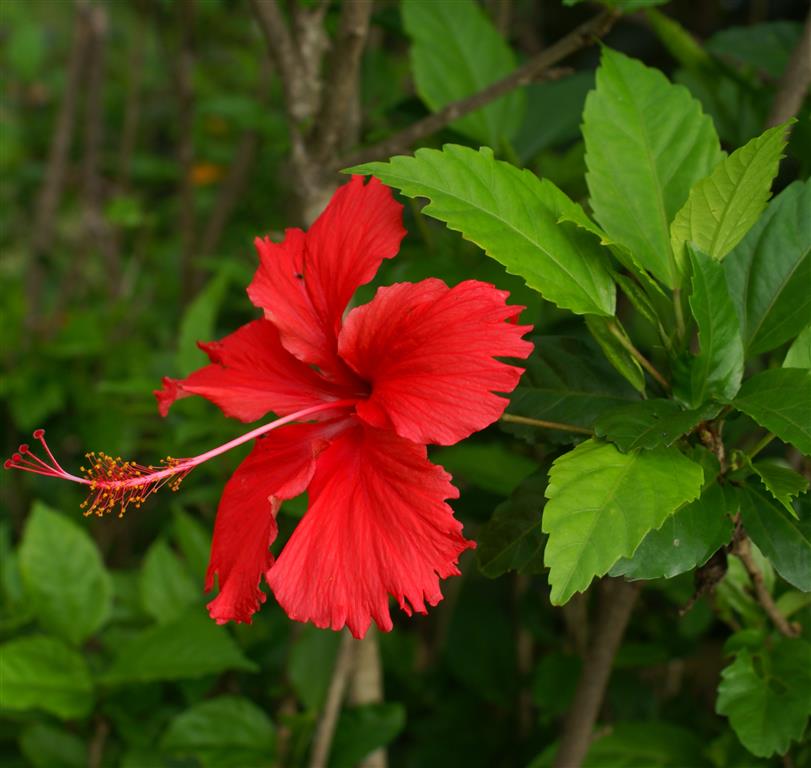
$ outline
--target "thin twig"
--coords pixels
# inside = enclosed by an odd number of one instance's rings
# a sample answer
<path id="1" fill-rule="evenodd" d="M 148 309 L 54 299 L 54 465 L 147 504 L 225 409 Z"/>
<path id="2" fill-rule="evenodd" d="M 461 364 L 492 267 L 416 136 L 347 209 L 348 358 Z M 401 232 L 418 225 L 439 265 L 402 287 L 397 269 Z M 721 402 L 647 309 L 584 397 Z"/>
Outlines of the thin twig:
<path id="1" fill-rule="evenodd" d="M 87 48 L 90 35 L 89 20 L 90 7 L 82 0 L 76 0 L 71 46 L 66 67 L 67 74 L 58 113 L 54 125 L 42 184 L 38 194 L 32 230 L 31 253 L 30 263 L 26 271 L 25 284 L 27 310 L 25 320 L 26 327 L 31 328 L 36 324 L 36 314 L 41 308 L 40 297 L 43 279 L 42 258 L 52 242 L 57 214 L 67 176 L 68 156 L 73 139 Z"/>
<path id="2" fill-rule="evenodd" d="M 662 387 L 666 391 L 670 390 L 670 384 L 645 356 L 640 352 L 620 329 L 616 322 L 612 321 L 608 323 L 608 329 L 611 333 L 620 343 L 640 364 Z"/>
<path id="3" fill-rule="evenodd" d="M 766 614 L 780 633 L 787 637 L 795 637 L 800 634 L 799 627 L 791 624 L 780 611 L 764 584 L 764 577 L 753 557 L 749 538 L 742 528 L 738 528 L 734 542 L 732 552 L 741 562 L 751 581 L 755 597 Z"/>
<path id="4" fill-rule="evenodd" d="M 776 438 L 776 435 L 772 433 L 768 433 L 746 454 L 751 461 Z"/>
<path id="5" fill-rule="evenodd" d="M 583 434 L 592 435 L 592 430 L 574 425 L 560 422 L 542 420 L 506 413 L 501 416 L 501 421 L 511 423 L 521 424 L 540 428 L 579 433 Z"/>
<path id="6" fill-rule="evenodd" d="M 89 17 L 89 35 L 86 74 L 85 119 L 83 141 L 83 203 L 84 235 L 88 249 L 97 248 L 104 261 L 106 283 L 111 297 L 117 296 L 120 286 L 121 268 L 117 245 L 110 227 L 104 216 L 104 200 L 105 194 L 99 166 L 104 140 L 104 92 L 105 58 L 109 22 L 106 7 L 102 4 L 92 5 Z"/>
<path id="7" fill-rule="evenodd" d="M 194 125 L 194 103 L 193 74 L 194 62 L 193 31 L 196 0 L 182 0 L 176 5 L 179 42 L 174 62 L 174 73 L 177 107 L 177 156 L 180 173 L 178 190 L 179 202 L 179 225 L 181 241 L 181 266 L 180 275 L 183 304 L 187 303 L 199 288 L 200 276 L 195 268 L 195 199 L 193 181 L 194 147 L 193 131 Z"/>
<path id="8" fill-rule="evenodd" d="M 103 761 L 105 744 L 110 730 L 110 723 L 104 718 L 100 715 L 96 719 L 96 726 L 88 748 L 88 768 L 101 768 Z"/>
<path id="9" fill-rule="evenodd" d="M 143 11 L 133 13 L 131 21 L 130 45 L 127 60 L 127 79 L 123 119 L 118 153 L 117 174 L 115 185 L 116 192 L 120 194 L 128 188 L 131 174 L 132 161 L 137 143 L 138 129 L 140 123 L 146 35 L 147 31 L 143 18 Z"/>
<path id="10" fill-rule="evenodd" d="M 325 94 L 320 114 L 317 123 L 318 128 L 313 139 L 313 155 L 319 158 L 327 158 L 332 156 L 341 137 L 343 119 L 349 112 L 352 99 L 355 93 L 361 59 L 368 31 L 373 4 L 373 0 L 353 0 L 343 4 L 338 34 L 330 60 L 330 78 L 325 88 Z"/>
<path id="11" fill-rule="evenodd" d="M 599 614 L 589 651 L 585 659 L 573 700 L 565 719 L 560 744 L 553 764 L 555 768 L 579 768 L 588 751 L 597 717 L 603 701 L 615 657 L 639 594 L 641 582 L 631 583 L 616 579 L 606 579 L 602 582 Z"/>
<path id="12" fill-rule="evenodd" d="M 781 124 L 798 113 L 804 101 L 808 95 L 811 84 L 811 10 L 809 10 L 801 36 L 792 53 L 786 69 L 780 79 L 766 125 L 767 128 Z"/>
<path id="13" fill-rule="evenodd" d="M 327 765 L 333 737 L 354 663 L 355 649 L 355 643 L 348 631 L 344 630 L 336 659 L 334 668 L 323 711 L 315 735 L 309 761 L 310 768 L 323 768 Z"/>
<path id="14" fill-rule="evenodd" d="M 416 142 L 432 134 L 463 116 L 518 88 L 538 80 L 545 72 L 576 51 L 590 44 L 608 32 L 619 16 L 615 11 L 605 11 L 581 25 L 549 47 L 545 49 L 507 76 L 470 96 L 450 103 L 437 112 L 415 123 L 385 140 L 339 159 L 334 165 L 335 169 L 352 166 L 365 161 L 387 157 L 407 150 Z"/>

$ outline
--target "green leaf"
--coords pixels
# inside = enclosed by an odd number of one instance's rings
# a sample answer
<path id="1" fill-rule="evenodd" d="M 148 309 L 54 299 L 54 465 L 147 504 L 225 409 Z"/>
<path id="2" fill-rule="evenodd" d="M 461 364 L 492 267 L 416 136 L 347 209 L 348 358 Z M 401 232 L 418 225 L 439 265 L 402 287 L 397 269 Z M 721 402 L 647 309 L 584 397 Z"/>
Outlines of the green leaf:
<path id="1" fill-rule="evenodd" d="M 543 569 L 542 553 L 544 538 L 541 529 L 541 511 L 545 502 L 544 493 L 547 482 L 547 471 L 541 471 L 527 478 L 513 493 L 511 498 L 498 506 L 489 522 L 482 528 L 477 537 L 477 559 L 481 573 L 490 578 L 495 578 L 509 571 L 524 573 L 540 573 Z"/>
<path id="2" fill-rule="evenodd" d="M 766 757 L 787 752 L 791 742 L 802 738 L 811 710 L 811 697 L 807 694 L 811 688 L 811 645 L 802 639 L 777 638 L 770 647 L 764 646 L 756 654 L 744 649 L 737 654 L 734 661 L 723 670 L 716 706 L 717 713 L 728 717 L 732 728 L 745 747 L 756 756 Z"/>
<path id="3" fill-rule="evenodd" d="M 791 53 L 802 35 L 802 24 L 794 21 L 779 20 L 748 25 L 744 27 L 727 27 L 714 34 L 707 42 L 707 48 L 714 54 L 746 65 L 759 73 L 767 73 L 777 80 L 786 70 Z"/>
<path id="4" fill-rule="evenodd" d="M 705 744 L 699 736 L 689 730 L 661 722 L 652 721 L 635 723 L 617 723 L 609 732 L 592 743 L 582 764 L 583 768 L 647 768 L 701 768 L 709 764 L 704 754 Z"/>
<path id="5" fill-rule="evenodd" d="M 809 484 L 807 479 L 790 468 L 774 460 L 763 460 L 752 464 L 752 468 L 757 473 L 765 487 L 777 501 L 781 503 L 792 516 L 798 517 L 791 503 L 792 499 L 808 490 Z"/>
<path id="6" fill-rule="evenodd" d="M 747 356 L 768 351 L 795 337 L 811 320 L 811 249 L 811 182 L 794 182 L 773 199 L 760 219 L 724 262 L 730 293 L 739 315 Z"/>
<path id="7" fill-rule="evenodd" d="M 82 739 L 66 730 L 43 723 L 36 723 L 26 728 L 20 736 L 20 749 L 32 768 L 85 768 L 88 764 L 88 749 Z"/>
<path id="8" fill-rule="evenodd" d="M 720 411 L 720 406 L 710 405 L 699 409 L 684 411 L 674 400 L 660 399 L 651 399 L 617 407 L 606 412 L 595 423 L 595 432 L 597 436 L 606 438 L 615 444 L 625 453 L 640 448 L 649 449 L 664 445 L 670 446 L 701 422 L 714 417 Z"/>
<path id="9" fill-rule="evenodd" d="M 197 346 L 197 341 L 206 341 L 212 337 L 217 315 L 230 279 L 230 269 L 223 271 L 209 282 L 187 307 L 180 324 L 177 359 L 177 367 L 182 373 L 187 374 L 207 362 L 206 356 Z"/>
<path id="10" fill-rule="evenodd" d="M 211 546 L 211 534 L 198 520 L 183 510 L 175 510 L 173 516 L 175 540 L 192 574 L 197 578 L 204 578 L 208 565 Z"/>
<path id="11" fill-rule="evenodd" d="M 671 248 L 669 226 L 695 182 L 706 176 L 723 157 L 712 123 L 686 89 L 669 83 L 663 74 L 617 52 L 604 48 L 596 79 L 596 89 L 587 98 L 583 116 L 583 133 L 586 145 L 587 181 L 595 218 L 612 239 L 628 248 L 638 263 L 671 288 L 679 285 L 681 277 Z"/>
<path id="12" fill-rule="evenodd" d="M 174 621 L 144 630 L 122 646 L 104 678 L 107 683 L 143 682 L 195 678 L 228 670 L 256 671 L 256 665 L 243 655 L 225 627 L 218 626 L 200 609 L 193 609 Z"/>
<path id="13" fill-rule="evenodd" d="M 436 449 L 431 453 L 432 461 L 443 466 L 458 480 L 464 480 L 479 488 L 501 496 L 509 496 L 524 479 L 536 470 L 537 465 L 534 460 L 510 450 L 501 442 L 479 443 L 467 441 L 445 448 Z"/>
<path id="14" fill-rule="evenodd" d="M 790 368 L 803 368 L 807 369 L 811 368 L 811 325 L 807 325 L 799 334 L 789 348 L 783 363 L 783 367 Z"/>
<path id="15" fill-rule="evenodd" d="M 74 650 L 57 639 L 43 636 L 29 636 L 8 642 L 0 646 L 0 680 L 2 684 L 2 707 L 9 710 L 41 709 L 64 719 L 82 718 L 91 711 L 93 704 L 93 687 L 89 671 L 83 658 Z"/>
<path id="16" fill-rule="evenodd" d="M 714 397 L 727 400 L 735 396 L 740 386 L 744 365 L 744 351 L 737 314 L 729 295 L 723 266 L 700 251 L 688 246 L 687 250 L 691 269 L 691 291 L 689 302 L 698 327 L 698 336 L 700 351 L 690 362 L 690 388 L 692 405 L 696 407 Z"/>
<path id="17" fill-rule="evenodd" d="M 369 704 L 343 710 L 337 725 L 330 755 L 329 768 L 352 768 L 361 762 L 368 754 L 392 741 L 404 728 L 406 720 L 406 711 L 404 705 L 397 703 L 382 703 L 380 704 Z"/>
<path id="18" fill-rule="evenodd" d="M 811 455 L 811 399 L 808 394 L 811 390 L 811 369 L 778 368 L 763 371 L 745 381 L 732 404 L 784 441 L 792 444 L 806 455 Z"/>
<path id="19" fill-rule="evenodd" d="M 536 351 L 525 364 L 526 370 L 511 399 L 510 413 L 532 418 L 569 424 L 590 430 L 602 413 L 636 400 L 638 396 L 607 362 L 597 346 L 588 338 L 580 339 L 572 337 L 540 335 L 532 338 Z M 575 433 L 543 430 L 534 427 L 502 422 L 501 429 L 534 443 L 537 439 L 567 442 L 571 442 Z"/>
<path id="20" fill-rule="evenodd" d="M 512 72 L 516 65 L 513 52 L 479 6 L 472 0 L 456 0 L 452 3 L 436 2 L 429 0 L 404 0 L 401 5 L 404 27 L 412 42 L 410 53 L 411 67 L 417 91 L 421 98 L 432 111 L 436 112 L 449 103 L 473 94 Z M 525 106 L 525 97 L 522 91 L 514 91 L 450 124 L 453 128 L 479 142 L 498 147 L 516 134 L 521 125 Z"/>
<path id="21" fill-rule="evenodd" d="M 741 513 L 743 524 L 749 536 L 771 563 L 780 576 L 797 588 L 806 592 L 811 591 L 811 519 L 807 516 L 798 520 L 791 517 L 780 507 L 773 503 L 765 491 L 748 484 L 740 490 Z"/>
<path id="22" fill-rule="evenodd" d="M 580 71 L 561 79 L 531 84 L 526 88 L 527 98 L 526 116 L 521 129 L 513 142 L 515 149 L 522 161 L 530 161 L 542 150 L 573 142 L 580 137 L 580 124 L 584 101 L 589 90 L 593 87 L 594 75 L 592 71 Z"/>
<path id="23" fill-rule="evenodd" d="M 739 502 L 736 495 L 727 488 L 714 483 L 706 488 L 699 499 L 684 506 L 666 519 L 661 528 L 649 532 L 645 537 L 632 557 L 619 560 L 610 571 L 611 576 L 624 576 L 631 580 L 643 579 L 670 578 L 703 565 L 721 547 L 730 541 L 733 531 L 731 517 L 738 510 Z"/>
<path id="24" fill-rule="evenodd" d="M 614 318 L 586 316 L 586 325 L 592 336 L 597 342 L 610 363 L 638 392 L 645 394 L 645 380 L 644 373 L 639 363 L 629 352 L 627 348 L 620 340 L 611 329 L 618 333 L 630 344 L 630 341 L 625 331 Z"/>
<path id="25" fill-rule="evenodd" d="M 549 534 L 545 552 L 545 563 L 550 569 L 551 601 L 555 604 L 565 603 L 575 592 L 584 591 L 595 576 L 602 576 L 622 557 L 631 557 L 648 532 L 659 528 L 669 516 L 685 503 L 699 496 L 703 480 L 703 469 L 674 448 L 661 448 L 622 454 L 611 444 L 589 440 L 557 459 L 552 466 L 546 494 L 548 500 L 543 515 L 543 531 Z"/>
<path id="26" fill-rule="evenodd" d="M 141 601 L 146 612 L 160 623 L 171 622 L 187 608 L 200 601 L 202 590 L 193 580 L 186 569 L 164 540 L 159 539 L 149 549 L 144 559 L 139 582 Z"/>
<path id="27" fill-rule="evenodd" d="M 20 548 L 20 568 L 27 595 L 40 623 L 46 628 L 72 643 L 78 645 L 100 628 L 109 615 L 112 603 L 112 584 L 95 544 L 84 530 L 67 518 L 39 502 L 35 502 L 27 522 Z"/>
<path id="28" fill-rule="evenodd" d="M 508 272 L 519 276 L 548 300 L 578 314 L 613 315 L 615 304 L 615 287 L 608 269 L 609 255 L 592 234 L 568 223 L 559 223 L 562 214 L 575 204 L 550 182 L 540 180 L 530 172 L 496 160 L 488 147 L 478 151 L 455 145 L 445 145 L 444 150 L 420 149 L 412 156 L 397 156 L 387 163 L 373 162 L 349 170 L 354 173 L 371 174 L 410 197 L 428 197 L 431 202 L 422 209 L 424 214 L 440 220 L 485 250 L 488 255 L 506 267 Z"/>
<path id="29" fill-rule="evenodd" d="M 320 629 L 311 625 L 304 625 L 290 652 L 287 673 L 297 696 L 305 707 L 315 712 L 320 710 L 325 700 L 331 679 L 341 637 L 340 633 L 326 629 Z"/>
<path id="30" fill-rule="evenodd" d="M 248 699 L 235 696 L 222 696 L 196 704 L 173 719 L 161 740 L 161 748 L 168 753 L 184 757 L 195 757 L 207 768 L 242 768 L 249 765 L 255 768 L 275 766 L 275 728 L 265 713 Z"/>
<path id="31" fill-rule="evenodd" d="M 690 243 L 713 260 L 721 260 L 736 246 L 755 223 L 765 207 L 770 196 L 772 182 L 777 174 L 778 166 L 787 142 L 789 122 L 769 129 L 721 161 L 711 174 L 694 185 L 685 204 L 678 212 L 670 227 L 672 247 L 678 263 L 682 263 L 684 245 Z"/>

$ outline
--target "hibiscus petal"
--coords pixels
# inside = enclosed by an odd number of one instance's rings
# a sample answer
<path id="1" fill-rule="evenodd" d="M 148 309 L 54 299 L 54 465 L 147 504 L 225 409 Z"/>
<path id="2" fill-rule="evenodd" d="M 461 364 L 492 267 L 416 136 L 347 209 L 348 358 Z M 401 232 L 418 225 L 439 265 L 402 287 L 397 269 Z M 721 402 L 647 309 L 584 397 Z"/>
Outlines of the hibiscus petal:
<path id="1" fill-rule="evenodd" d="M 357 405 L 357 413 L 368 423 L 381 427 L 390 425 L 402 436 L 419 443 L 452 444 L 498 420 L 509 401 L 493 393 L 510 393 L 516 386 L 523 369 L 498 361 L 496 357 L 527 358 L 533 345 L 521 337 L 532 328 L 511 323 L 523 308 L 505 304 L 508 293 L 483 282 L 466 281 L 452 288 L 433 278 L 414 284 L 402 283 L 379 289 L 372 302 L 350 311 L 339 337 L 339 353 L 360 376 L 371 383 L 372 396 Z"/>
<path id="2" fill-rule="evenodd" d="M 356 289 L 373 278 L 383 259 L 395 256 L 405 232 L 402 226 L 402 206 L 394 200 L 389 189 L 373 178 L 364 186 L 363 177 L 357 176 L 336 191 L 328 205 L 306 234 L 299 229 L 287 229 L 284 241 L 277 244 L 267 238 L 255 240 L 261 263 L 248 290 L 249 297 L 279 329 L 283 345 L 301 360 L 318 366 L 328 375 L 341 379 L 343 366 L 337 355 L 337 338 L 343 312 Z"/>
<path id="3" fill-rule="evenodd" d="M 394 596 L 405 613 L 426 612 L 426 604 L 435 605 L 442 599 L 439 579 L 458 574 L 457 561 L 463 550 L 476 546 L 461 535 L 462 526 L 444 500 L 459 496 L 447 472 L 428 461 L 425 447 L 400 438 L 396 434 L 362 425 L 349 430 L 337 437 L 319 458 L 316 473 L 310 485 L 310 508 L 266 577 L 277 600 L 291 618 L 338 630 L 346 624 L 355 637 L 363 637 L 373 618 L 382 631 L 389 631 L 392 627 L 387 595 Z"/>
<path id="4" fill-rule="evenodd" d="M 218 509 L 206 582 L 206 592 L 212 588 L 216 574 L 219 580 L 219 593 L 208 605 L 210 616 L 219 623 L 233 621 L 250 623 L 252 615 L 266 598 L 259 586 L 260 577 L 274 562 L 269 548 L 278 531 L 275 517 L 282 500 L 293 497 L 304 491 L 313 476 L 316 455 L 325 447 L 324 425 L 303 424 L 283 427 L 256 441 L 253 450 L 240 465 L 226 484 Z"/>
<path id="5" fill-rule="evenodd" d="M 211 364 L 199 369 L 183 380 L 164 378 L 163 388 L 155 393 L 158 400 L 160 413 L 165 416 L 174 400 L 192 395 L 200 395 L 217 404 L 226 415 L 247 422 L 261 418 L 271 411 L 279 415 L 285 415 L 324 401 L 349 396 L 353 390 L 326 381 L 314 370 L 290 354 L 280 343 L 278 332 L 273 324 L 266 320 L 261 319 L 247 324 L 218 342 L 200 345 L 210 358 Z"/>

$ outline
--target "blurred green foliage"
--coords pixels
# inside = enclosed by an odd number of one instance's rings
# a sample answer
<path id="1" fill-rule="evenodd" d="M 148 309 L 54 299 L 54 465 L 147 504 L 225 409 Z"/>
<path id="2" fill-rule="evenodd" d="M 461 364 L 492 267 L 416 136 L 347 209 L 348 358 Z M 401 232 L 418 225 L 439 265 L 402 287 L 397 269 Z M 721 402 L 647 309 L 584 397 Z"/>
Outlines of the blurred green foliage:
<path id="1" fill-rule="evenodd" d="M 57 0 L 6 0 L 0 8 L 0 63 L 4 71 L 0 124 L 0 245 L 3 438 L 6 455 L 36 427 L 46 427 L 60 461 L 77 468 L 88 449 L 130 456 L 193 455 L 235 435 L 238 430 L 205 401 L 185 400 L 161 421 L 151 394 L 163 376 L 183 376 L 204 362 L 195 341 L 217 338 L 254 316 L 243 290 L 255 267 L 251 238 L 299 223 L 287 161 L 290 150 L 279 77 L 273 72 L 247 0 L 197 0 L 192 18 L 180 0 L 134 0 L 106 4 L 106 20 L 77 99 L 56 207 L 43 218 L 41 201 L 65 89 L 76 24 L 74 4 Z M 0 532 L 0 763 L 7 767 L 304 766 L 327 691 L 341 636 L 291 622 L 270 599 L 250 626 L 218 627 L 207 618 L 202 588 L 214 516 L 221 488 L 241 457 L 230 455 L 199 469 L 176 496 L 165 494 L 124 518 L 81 519 L 78 489 L 16 472 L 3 474 Z M 581 668 L 576 637 L 536 567 L 544 539 L 537 513 L 558 434 L 541 444 L 530 428 L 512 423 L 435 454 L 463 491 L 455 508 L 471 539 L 483 534 L 479 552 L 462 558 L 462 576 L 443 584 L 445 599 L 428 617 L 397 617 L 394 632 L 379 637 L 387 701 L 346 707 L 337 725 L 329 767 L 347 768 L 385 744 L 393 768 L 548 766 Z M 778 658 L 772 677 L 761 649 L 766 623 L 736 560 L 715 593 L 681 616 L 694 588 L 688 572 L 703 552 L 645 590 L 611 681 L 598 735 L 584 765 L 605 768 L 780 766 L 780 758 L 752 758 L 714 707 L 719 674 L 728 657 L 717 711 L 735 724 L 760 716 L 766 735 L 743 742 L 755 754 L 771 754 L 769 730 L 779 727 L 781 743 L 802 736 L 807 643 Z M 665 6 L 680 25 L 667 24 L 655 9 L 617 26 L 610 43 L 666 70 L 700 100 L 728 150 L 761 132 L 775 84 L 800 33 L 801 2 L 776 3 L 768 18 L 761 2 Z M 362 67 L 363 135 L 370 143 L 410 123 L 431 109 L 461 96 L 565 33 L 590 12 L 551 0 L 515 0 L 506 43 L 487 19 L 500 3 L 446 2 L 446 27 L 463 53 L 478 44 L 489 47 L 456 82 L 413 63 L 421 46 L 435 51 L 421 3 L 378 2 Z M 433 276 L 452 282 L 477 277 L 509 290 L 538 330 L 543 363 L 533 359 L 515 398 L 541 417 L 587 427 L 608 401 L 622 407 L 634 392 L 607 364 L 583 324 L 546 302 L 467 241 L 406 205 L 407 237 L 399 257 L 384 265 L 374 285 Z M 586 195 L 581 115 L 598 55 L 586 50 L 567 63 L 577 70 L 554 82 L 534 84 L 432 136 L 427 144 L 488 142 L 500 155 L 553 181 L 577 201 Z M 776 577 L 768 560 L 760 559 L 767 583 L 785 614 L 811 632 L 809 597 Z M 806 177 L 811 169 L 811 128 L 807 102 L 790 144 L 781 182 Z M 182 36 L 193 32 L 192 107 L 178 96 Z M 807 575 L 776 553 L 766 553 L 783 579 L 807 590 Z M 305 506 L 296 499 L 282 508 L 279 550 Z M 790 535 L 808 537 L 809 502 L 804 500 L 804 528 L 781 512 Z M 233 195 L 228 190 L 242 150 L 249 159 Z M 793 747 L 793 766 L 811 766 L 811 748 Z M 326 26 L 336 28 L 340 3 L 332 3 Z M 178 157 L 184 143 L 193 148 L 190 165 Z M 678 514 L 702 514 L 703 498 Z M 356 300 L 367 301 L 375 286 L 366 286 Z"/>

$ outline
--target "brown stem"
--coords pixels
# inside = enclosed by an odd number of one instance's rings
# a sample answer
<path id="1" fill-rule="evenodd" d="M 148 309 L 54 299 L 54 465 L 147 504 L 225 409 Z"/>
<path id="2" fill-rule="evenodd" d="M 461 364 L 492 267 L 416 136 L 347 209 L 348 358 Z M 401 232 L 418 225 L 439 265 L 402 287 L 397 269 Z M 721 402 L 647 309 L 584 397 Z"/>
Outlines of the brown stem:
<path id="1" fill-rule="evenodd" d="M 316 731 L 310 757 L 309 768 L 323 768 L 327 765 L 333 737 L 354 662 L 355 650 L 355 643 L 348 631 L 344 629 L 322 715 Z"/>
<path id="2" fill-rule="evenodd" d="M 383 702 L 383 686 L 382 667 L 380 659 L 377 630 L 371 626 L 365 637 L 357 644 L 354 668 L 351 681 L 350 696 L 351 703 L 355 705 Z M 380 748 L 369 754 L 357 764 L 357 768 L 387 768 L 387 754 L 385 748 Z"/>
<path id="3" fill-rule="evenodd" d="M 193 180 L 194 146 L 193 137 L 194 111 L 193 71 L 194 67 L 193 31 L 196 0 L 182 0 L 176 5 L 179 36 L 179 43 L 174 62 L 174 73 L 177 107 L 178 129 L 176 150 L 180 174 L 178 190 L 179 202 L 179 225 L 181 242 L 180 269 L 181 290 L 183 304 L 188 303 L 199 287 L 200 277 L 195 267 L 195 209 L 195 200 Z"/>
<path id="4" fill-rule="evenodd" d="M 41 294 L 43 278 L 42 259 L 53 239 L 56 217 L 66 180 L 69 152 L 73 139 L 87 49 L 90 36 L 89 20 L 90 8 L 86 2 L 76 1 L 72 40 L 67 65 L 67 76 L 54 126 L 42 185 L 39 190 L 32 229 L 31 260 L 26 273 L 25 283 L 27 311 L 25 321 L 26 328 L 35 326 L 36 314 L 41 308 Z"/>
<path id="5" fill-rule="evenodd" d="M 99 716 L 96 721 L 96 727 L 88 748 L 88 768 L 101 768 L 103 761 L 105 744 L 110 730 L 110 723 L 104 718 Z"/>
<path id="6" fill-rule="evenodd" d="M 334 46 L 329 69 L 331 75 L 325 89 L 325 94 L 313 142 L 313 155 L 322 159 L 331 157 L 335 151 L 343 132 L 342 128 L 345 116 L 349 114 L 352 100 L 355 94 L 361 58 L 368 32 L 373 4 L 372 0 L 354 0 L 343 3 L 338 36 Z"/>
<path id="7" fill-rule="evenodd" d="M 579 768 L 588 750 L 599 711 L 603 701 L 614 660 L 640 591 L 640 583 L 607 578 L 601 583 L 601 597 L 597 622 L 572 703 L 565 719 L 561 741 L 553 764 L 555 768 Z"/>
<path id="8" fill-rule="evenodd" d="M 590 44 L 607 33 L 619 16 L 615 11 L 605 11 L 581 25 L 549 47 L 545 49 L 507 76 L 476 93 L 447 105 L 437 112 L 417 122 L 385 140 L 338 160 L 334 165 L 335 170 L 363 162 L 393 155 L 408 150 L 415 142 L 432 134 L 463 116 L 518 88 L 535 81 L 556 64 L 578 50 Z"/>
<path id="9" fill-rule="evenodd" d="M 127 81 L 120 141 L 118 151 L 117 176 L 115 184 L 116 192 L 120 193 L 128 189 L 131 173 L 132 161 L 137 143 L 138 131 L 140 123 L 144 66 L 146 31 L 143 19 L 143 11 L 133 14 L 131 21 L 131 36 L 127 62 Z"/>
<path id="10" fill-rule="evenodd" d="M 89 36 L 85 90 L 85 120 L 83 140 L 84 155 L 83 159 L 84 235 L 88 249 L 98 249 L 104 261 L 106 281 L 111 297 L 117 296 L 120 286 L 121 269 L 118 249 L 110 227 L 104 216 L 104 197 L 103 180 L 99 168 L 104 139 L 104 108 L 103 99 L 104 91 L 105 57 L 109 22 L 106 7 L 102 4 L 92 5 L 89 17 Z"/>
<path id="11" fill-rule="evenodd" d="M 766 128 L 771 127 L 782 123 L 798 113 L 804 101 L 808 94 L 811 83 L 811 10 L 809 10 L 801 36 L 793 51 L 785 71 L 780 79 L 767 121 Z"/>
<path id="12" fill-rule="evenodd" d="M 259 137 L 256 131 L 248 129 L 243 136 L 221 186 L 203 233 L 198 251 L 200 256 L 207 256 L 215 252 L 229 219 L 254 168 L 254 162 L 259 146 Z"/>
<path id="13" fill-rule="evenodd" d="M 592 435 L 592 430 L 574 425 L 566 423 L 542 420 L 522 416 L 518 415 L 506 413 L 502 415 L 500 420 L 504 422 L 521 424 L 541 428 Z"/>
<path id="14" fill-rule="evenodd" d="M 255 18 L 266 40 L 267 45 L 281 78 L 285 99 L 285 106 L 292 125 L 310 116 L 310 105 L 306 96 L 303 66 L 296 44 L 281 10 L 276 0 L 251 0 Z"/>
<path id="15" fill-rule="evenodd" d="M 799 627 L 791 624 L 780 611 L 769 592 L 765 587 L 763 575 L 753 557 L 749 538 L 742 529 L 738 528 L 733 546 L 733 553 L 742 563 L 751 581 L 756 599 L 766 614 L 780 633 L 787 637 L 797 637 L 800 633 Z"/>

